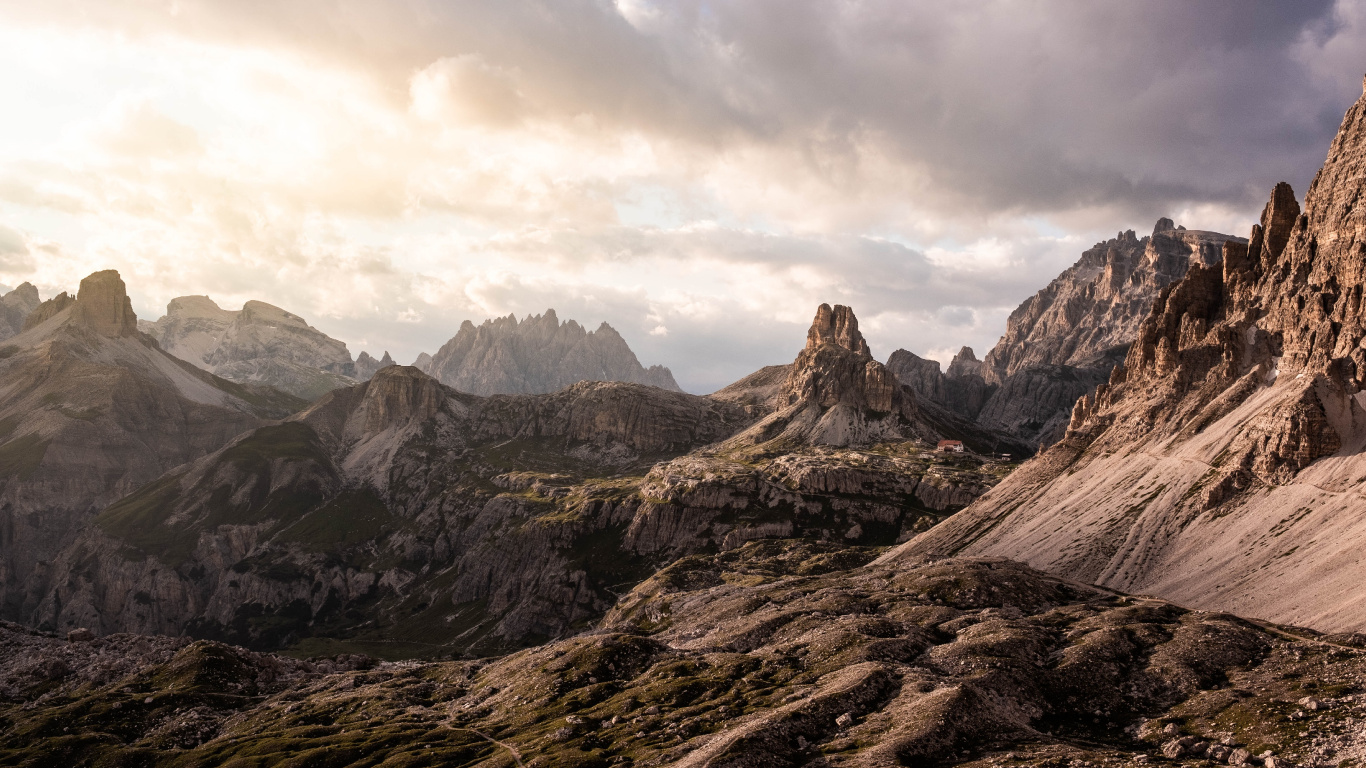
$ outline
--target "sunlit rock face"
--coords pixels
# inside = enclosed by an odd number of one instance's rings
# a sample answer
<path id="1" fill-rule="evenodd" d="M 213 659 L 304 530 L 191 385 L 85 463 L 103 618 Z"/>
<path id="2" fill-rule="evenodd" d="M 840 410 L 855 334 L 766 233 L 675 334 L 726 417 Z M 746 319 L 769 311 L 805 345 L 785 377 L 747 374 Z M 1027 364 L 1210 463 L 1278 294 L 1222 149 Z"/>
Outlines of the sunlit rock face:
<path id="1" fill-rule="evenodd" d="M 137 322 L 118 272 L 104 270 L 83 279 L 76 299 L 64 293 L 33 309 L 26 322 L 28 329 L 6 340 L 0 359 L 0 531 L 0 612 L 13 618 L 31 607 L 32 589 L 46 580 L 52 560 L 105 505 L 177 465 L 209 453 L 242 432 L 302 407 L 303 403 L 274 391 L 259 391 L 227 382 L 172 358 L 136 330 Z"/>
<path id="2" fill-rule="evenodd" d="M 420 360 L 418 365 L 443 383 L 463 392 L 482 395 L 501 394 L 532 394 L 552 392 L 581 381 L 618 381 L 649 385 L 680 392 L 670 370 L 662 366 L 643 367 L 622 337 L 607 322 L 590 332 L 573 320 L 560 322 L 553 308 L 544 314 L 527 317 L 519 321 L 512 315 L 487 321 L 478 326 L 466 320 L 453 338 L 428 360 Z"/>
<path id="3" fill-rule="evenodd" d="M 1357 204 L 1366 167 L 1366 103 L 1363 99 L 1350 108 L 1301 208 L 1288 184 L 1277 185 L 1247 241 L 1226 242 L 1220 263 L 1193 264 L 1182 279 L 1159 292 L 1124 361 L 1105 384 L 1076 404 L 1064 440 L 941 528 L 907 544 L 906 557 L 951 553 L 1003 555 L 1122 589 L 1161 595 L 1186 603 L 1334 630 L 1366 626 L 1366 597 L 1358 587 L 1366 574 L 1358 554 L 1366 536 L 1360 525 L 1366 505 L 1356 491 L 1366 471 L 1366 394 L 1366 319 L 1361 296 L 1366 280 L 1366 210 Z"/>
<path id="4" fill-rule="evenodd" d="M 356 367 L 345 344 L 311 327 L 297 315 L 261 301 L 248 301 L 240 311 L 223 310 L 207 296 L 185 296 L 171 300 L 165 315 L 154 323 L 142 323 L 141 329 L 153 337 L 171 354 L 232 381 L 268 385 L 307 400 L 313 400 L 325 393 L 355 383 Z"/>
<path id="5" fill-rule="evenodd" d="M 1180 279 L 1192 265 L 1218 265 L 1224 242 L 1244 240 L 1213 232 L 1186 230 L 1165 217 L 1157 222 L 1151 235 L 1140 239 L 1130 230 L 1085 252 L 1079 261 L 1014 311 L 1008 321 L 1006 333 L 981 362 L 969 347 L 962 348 L 946 370 L 905 350 L 896 350 L 888 361 L 888 368 L 922 397 L 977 422 L 983 428 L 1033 445 L 1049 446 L 1063 437 L 1075 403 L 1107 379 L 1139 332 L 1139 326 L 1163 288 Z"/>

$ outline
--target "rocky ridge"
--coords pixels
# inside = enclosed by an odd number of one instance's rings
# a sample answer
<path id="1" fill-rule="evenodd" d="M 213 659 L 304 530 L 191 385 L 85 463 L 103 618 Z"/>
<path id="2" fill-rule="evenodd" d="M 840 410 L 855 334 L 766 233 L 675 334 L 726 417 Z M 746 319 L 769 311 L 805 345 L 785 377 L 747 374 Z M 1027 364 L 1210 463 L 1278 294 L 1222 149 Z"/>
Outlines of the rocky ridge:
<path id="1" fill-rule="evenodd" d="M 136 319 L 117 271 L 104 271 L 83 279 L 76 299 L 63 294 L 39 306 L 29 316 L 26 329 L 0 346 L 0 520 L 4 534 L 0 538 L 0 611 L 18 616 L 26 587 L 42 581 L 51 560 L 103 506 L 179 464 L 210 452 L 240 433 L 303 404 L 276 392 L 252 390 L 211 376 L 165 354 L 137 331 Z"/>
<path id="2" fill-rule="evenodd" d="M 1359 592 L 1362 503 L 1354 489 L 1365 472 L 1366 417 L 1361 394 L 1366 318 L 1362 318 L 1363 253 L 1366 213 L 1356 205 L 1366 164 L 1366 102 L 1365 97 L 1350 108 L 1301 209 L 1288 185 L 1277 185 L 1248 241 L 1226 244 L 1221 264 L 1191 267 L 1185 278 L 1161 291 L 1123 365 L 1094 394 L 1077 403 L 1065 439 L 947 524 L 908 544 L 901 556 L 913 558 L 958 553 L 1001 555 L 1117 588 L 1161 595 L 1189 604 L 1333 630 L 1361 629 L 1366 599 Z"/>
<path id="3" fill-rule="evenodd" d="M 1193 264 L 1210 267 L 1219 263 L 1225 241 L 1245 242 L 1240 238 L 1209 231 L 1190 230 L 1174 225 L 1171 219 L 1161 218 L 1150 235 L 1139 239 L 1131 229 L 1084 252 L 1079 261 L 1015 310 L 1007 320 L 1007 331 L 983 361 L 983 377 L 990 383 L 1001 385 L 1013 374 L 1036 366 L 1064 366 L 1072 368 L 1103 368 L 1105 373 L 1122 358 L 1162 289 L 1182 278 Z"/>
<path id="4" fill-rule="evenodd" d="M 355 378 L 359 381 L 369 380 L 379 369 L 391 366 L 397 365 L 386 350 L 378 361 L 363 350 L 355 359 Z"/>
<path id="5" fill-rule="evenodd" d="M 683 558 L 637 586 L 598 624 L 583 634 L 500 658 L 429 663 L 385 663 L 352 654 L 299 661 L 204 641 L 71 632 L 66 639 L 0 624 L 0 760 L 22 764 L 234 765 L 302 762 L 328 768 L 382 764 L 574 766 L 888 766 L 922 762 L 956 766 L 1128 765 L 1166 761 L 1275 768 L 1357 758 L 1365 751 L 1357 725 L 1366 714 L 1366 654 L 1341 639 L 1253 624 L 1228 615 L 1194 612 L 1151 598 L 1131 598 L 1052 577 L 1000 560 L 956 560 L 910 567 L 863 565 L 878 550 L 798 541 L 765 541 L 724 553 Z"/>
<path id="6" fill-rule="evenodd" d="M 268 385 L 310 401 L 331 390 L 355 383 L 356 369 L 346 345 L 311 327 L 299 316 L 264 302 L 248 300 L 240 311 L 223 310 L 207 296 L 187 296 L 174 299 L 167 305 L 167 313 L 154 323 L 144 322 L 140 326 L 143 331 L 157 340 L 167 352 L 226 379 L 243 383 Z"/>
<path id="7" fill-rule="evenodd" d="M 897 350 L 888 360 L 888 368 L 925 399 L 977 423 L 982 429 L 1006 435 L 1031 446 L 1052 444 L 1063 438 L 1074 404 L 1106 380 L 1138 334 L 1140 324 L 1163 288 L 1181 278 L 1192 265 L 1219 264 L 1223 242 L 1243 240 L 1213 232 L 1186 230 L 1165 217 L 1156 223 L 1152 235 L 1139 239 L 1131 229 L 1086 251 L 1076 263 L 1014 311 L 1008 320 L 1007 331 L 982 362 L 977 360 L 971 348 L 963 347 L 943 373 L 937 362 L 923 359 L 906 350 Z"/>
<path id="8" fill-rule="evenodd" d="M 427 361 L 419 360 L 418 367 L 447 385 L 464 392 L 481 395 L 504 394 L 536 394 L 552 392 L 582 381 L 617 381 L 650 385 L 673 391 L 680 391 L 670 371 L 662 366 L 643 367 L 622 337 L 605 321 L 594 331 L 589 331 L 572 320 L 561 323 L 552 308 L 544 314 L 527 317 L 519 322 L 514 315 L 488 320 L 478 326 L 465 320 L 455 336 Z"/>
<path id="9" fill-rule="evenodd" d="M 413 367 L 387 366 L 365 383 L 331 393 L 287 422 L 257 429 L 210 456 L 175 470 L 109 507 L 56 561 L 48 581 L 28 587 L 28 622 L 58 628 L 85 626 L 97 631 L 184 632 L 273 648 L 319 636 L 351 644 L 385 638 L 395 654 L 500 650 L 560 634 L 607 611 L 618 593 L 671 561 L 698 551 L 730 550 L 756 539 L 799 537 L 867 546 L 902 541 L 979 496 L 1010 468 L 975 455 L 944 455 L 931 450 L 941 432 L 870 355 L 848 308 L 821 308 L 804 351 L 782 376 L 751 377 L 763 397 L 707 398 L 627 383 L 583 382 L 549 395 L 472 396 L 450 389 Z"/>
<path id="10" fill-rule="evenodd" d="M 38 291 L 32 284 L 26 282 L 0 297 L 0 342 L 22 332 L 27 317 L 42 303 Z"/>

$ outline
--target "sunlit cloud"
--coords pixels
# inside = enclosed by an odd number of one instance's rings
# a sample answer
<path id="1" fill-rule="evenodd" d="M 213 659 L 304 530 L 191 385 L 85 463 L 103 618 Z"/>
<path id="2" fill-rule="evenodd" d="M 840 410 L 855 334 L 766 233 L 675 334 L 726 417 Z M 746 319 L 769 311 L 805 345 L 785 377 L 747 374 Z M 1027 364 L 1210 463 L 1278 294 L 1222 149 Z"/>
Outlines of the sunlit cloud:
<path id="1" fill-rule="evenodd" d="M 0 5 L 0 102 L 12 108 L 0 127 L 0 283 L 34 282 L 48 297 L 99 267 L 122 270 L 140 316 L 156 317 L 175 295 L 206 293 L 227 308 L 255 298 L 285 306 L 359 351 L 390 351 L 403 363 L 443 343 L 463 320 L 555 310 L 590 327 L 607 320 L 620 330 L 646 364 L 666 363 L 686 388 L 703 392 L 796 353 L 817 302 L 851 303 L 881 357 L 900 346 L 945 359 L 966 343 L 985 355 L 1012 308 L 1098 240 L 1168 215 L 1188 226 L 1244 235 L 1272 183 L 1286 178 L 1303 191 L 1343 110 L 1358 91 L 1366 14 L 1355 0 L 1270 6 L 1160 2 L 1142 7 L 1059 0 L 1050 14 L 1007 3 L 605 1 L 548 5 L 421 0 L 261 3 L 54 0 Z"/>

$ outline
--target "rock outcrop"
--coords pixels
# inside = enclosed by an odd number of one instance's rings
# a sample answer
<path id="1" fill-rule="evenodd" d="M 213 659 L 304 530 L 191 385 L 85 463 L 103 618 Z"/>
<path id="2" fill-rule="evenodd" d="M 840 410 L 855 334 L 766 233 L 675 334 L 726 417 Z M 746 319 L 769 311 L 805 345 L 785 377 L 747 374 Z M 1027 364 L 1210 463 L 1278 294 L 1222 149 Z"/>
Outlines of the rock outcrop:
<path id="1" fill-rule="evenodd" d="M 166 314 L 156 322 L 140 321 L 140 329 L 157 340 L 163 349 L 171 354 L 206 370 L 211 368 L 206 359 L 215 348 L 225 332 L 237 316 L 237 312 L 222 309 L 207 296 L 180 296 L 168 302 Z"/>
<path id="2" fill-rule="evenodd" d="M 925 400 L 938 404 L 959 415 L 971 420 L 977 420 L 985 404 L 996 390 L 996 386 L 987 384 L 982 375 L 982 363 L 977 361 L 971 348 L 963 347 L 950 364 L 947 374 L 942 372 L 937 361 L 924 359 L 904 349 L 897 350 L 889 357 L 887 365 L 901 383 L 909 387 Z M 1005 434 L 1016 435 L 1015 431 L 1007 430 Z"/>
<path id="3" fill-rule="evenodd" d="M 106 270 L 84 279 L 75 300 L 63 293 L 29 314 L 27 330 L 7 340 L 0 352 L 0 532 L 0 613 L 18 617 L 32 596 L 26 591 L 45 580 L 50 561 L 103 506 L 177 465 L 216 450 L 233 437 L 264 422 L 265 418 L 282 416 L 303 404 L 274 392 L 253 390 L 219 379 L 172 358 L 136 330 L 136 319 L 118 273 Z"/>
<path id="4" fill-rule="evenodd" d="M 71 309 L 71 325 L 110 338 L 138 336 L 137 319 L 126 291 L 126 287 L 116 270 L 106 270 L 89 275 L 81 281 L 76 300 Z"/>
<path id="5" fill-rule="evenodd" d="M 32 284 L 26 282 L 0 297 L 0 342 L 22 332 L 26 318 L 42 303 L 37 290 Z"/>
<path id="6" fill-rule="evenodd" d="M 1151 235 L 1139 239 L 1132 230 L 1119 233 L 1116 238 L 1094 245 L 1071 267 L 1009 315 L 1006 333 L 984 359 L 983 376 L 989 383 L 1000 384 L 1017 371 L 1043 365 L 1082 368 L 1113 367 L 1137 335 L 1139 327 L 1162 289 L 1182 278 L 1191 265 L 1218 265 L 1225 241 L 1245 242 L 1240 238 L 1214 232 L 1191 230 L 1174 226 L 1170 218 L 1159 219 Z"/>
<path id="7" fill-rule="evenodd" d="M 424 366 L 420 360 L 418 366 L 444 383 L 461 391 L 480 395 L 549 393 L 581 381 L 616 381 L 643 384 L 679 392 L 670 370 L 662 366 L 643 367 L 622 337 L 604 321 L 596 331 L 588 331 L 573 320 L 561 322 L 551 308 L 544 314 L 525 318 L 519 322 L 513 315 L 486 321 L 478 327 L 466 320 L 459 330 Z"/>
<path id="8" fill-rule="evenodd" d="M 1085 252 L 1079 261 L 1014 311 L 1008 320 L 1007 331 L 983 361 L 978 361 L 970 347 L 963 347 L 943 374 L 937 362 L 925 360 L 905 350 L 897 350 L 888 361 L 888 368 L 922 397 L 974 422 L 982 429 L 1031 445 L 1049 446 L 1062 438 L 1076 402 L 1108 378 L 1138 334 L 1141 322 L 1164 287 L 1181 278 L 1192 265 L 1218 265 L 1224 241 L 1239 243 L 1243 240 L 1212 232 L 1186 230 L 1165 217 L 1156 223 L 1152 235 L 1140 239 L 1130 230 Z"/>
<path id="9" fill-rule="evenodd" d="M 624 593 L 609 615 L 583 633 L 495 659 L 385 662 L 356 652 L 363 649 L 395 659 L 445 657 L 450 645 L 332 642 L 307 661 L 188 638 L 43 634 L 0 623 L 0 762 L 51 766 L 55 749 L 70 765 L 517 765 L 795 766 L 808 765 L 1064 766 L 1161 764 L 1313 765 L 1361 754 L 1366 701 L 1354 692 L 1366 672 L 1366 654 L 1335 639 L 1259 626 L 1232 616 L 1192 611 L 1156 599 L 1123 597 L 998 560 L 956 560 L 913 567 L 865 566 L 876 550 L 836 542 L 758 541 L 729 551 L 684 558 Z"/>
<path id="10" fill-rule="evenodd" d="M 354 364 L 355 372 L 355 378 L 359 381 L 369 380 L 379 369 L 397 365 L 386 350 L 381 358 L 377 360 L 363 350 L 357 357 Z"/>
<path id="11" fill-rule="evenodd" d="M 1366 536 L 1361 523 L 1366 507 L 1355 489 L 1366 472 L 1366 413 L 1361 385 L 1366 363 L 1366 319 L 1361 298 L 1366 278 L 1366 210 L 1357 205 L 1366 169 L 1366 101 L 1365 97 L 1350 109 L 1301 210 L 1290 187 L 1278 184 L 1249 240 L 1226 243 L 1221 264 L 1193 265 L 1182 280 L 1162 290 L 1121 366 L 1093 394 L 1076 403 L 1065 439 L 948 523 L 906 545 L 905 558 L 960 553 L 1003 555 L 1117 588 L 1162 595 L 1191 605 L 1221 609 L 1329 630 L 1359 630 L 1366 626 L 1366 598 L 1357 587 L 1366 575 L 1358 553 Z"/>
<path id="12" fill-rule="evenodd" d="M 26 620 L 53 628 L 193 634 L 273 647 L 313 635 L 352 640 L 439 642 L 459 651 L 491 652 L 566 632 L 610 609 L 618 592 L 678 558 L 704 551 L 729 550 L 766 538 L 834 539 L 853 545 L 890 545 L 928 527 L 993 486 L 1008 468 L 975 454 L 941 454 L 908 433 L 937 439 L 943 427 L 913 406 L 912 397 L 869 355 L 851 311 L 825 307 L 798 362 L 755 377 L 735 398 L 695 396 L 637 384 L 585 381 L 550 394 L 473 396 L 445 386 L 415 367 L 386 366 L 367 382 L 329 393 L 286 423 L 261 427 L 202 460 L 177 468 L 108 507 L 52 564 Z M 870 428 L 845 421 L 837 438 L 861 431 L 864 443 L 832 440 L 830 414 L 875 422 Z M 763 414 L 790 417 L 769 437 L 747 430 Z"/>
<path id="13" fill-rule="evenodd" d="M 264 302 L 248 301 L 240 311 L 222 310 L 208 296 L 184 296 L 172 300 L 167 307 L 167 314 L 154 323 L 142 323 L 142 330 L 155 338 L 167 352 L 232 381 L 270 386 L 310 401 L 329 391 L 355 383 L 356 369 L 346 345 L 311 327 L 299 316 Z"/>

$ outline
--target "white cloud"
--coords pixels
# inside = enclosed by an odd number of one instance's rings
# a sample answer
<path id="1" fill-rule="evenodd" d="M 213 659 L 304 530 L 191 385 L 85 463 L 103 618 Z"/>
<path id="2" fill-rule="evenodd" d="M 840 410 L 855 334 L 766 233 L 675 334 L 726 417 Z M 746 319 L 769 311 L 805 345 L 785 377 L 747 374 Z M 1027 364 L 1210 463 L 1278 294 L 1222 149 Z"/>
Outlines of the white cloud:
<path id="1" fill-rule="evenodd" d="M 877 353 L 990 347 L 1011 309 L 1098 240 L 1169 214 L 1187 226 L 1245 234 L 1272 183 L 1286 177 L 1302 192 L 1357 81 L 1363 4 L 1344 0 L 1279 6 L 1057 3 L 1041 11 L 997 3 L 650 2 L 449 4 L 404 0 L 379 6 L 348 0 L 256 6 L 207 0 L 180 4 L 176 15 L 138 0 L 0 6 L 0 101 L 25 108 L 0 129 L 0 280 L 67 289 L 94 268 L 123 270 L 141 314 L 154 314 L 173 296 L 207 292 L 228 307 L 254 297 L 287 307 L 340 338 L 408 360 L 448 338 L 462 319 L 554 309 L 591 327 L 604 319 L 622 331 L 645 363 L 665 363 L 691 390 L 713 389 L 761 365 L 791 359 L 818 302 L 854 305 Z M 12 231 L 26 250 L 4 249 Z"/>

